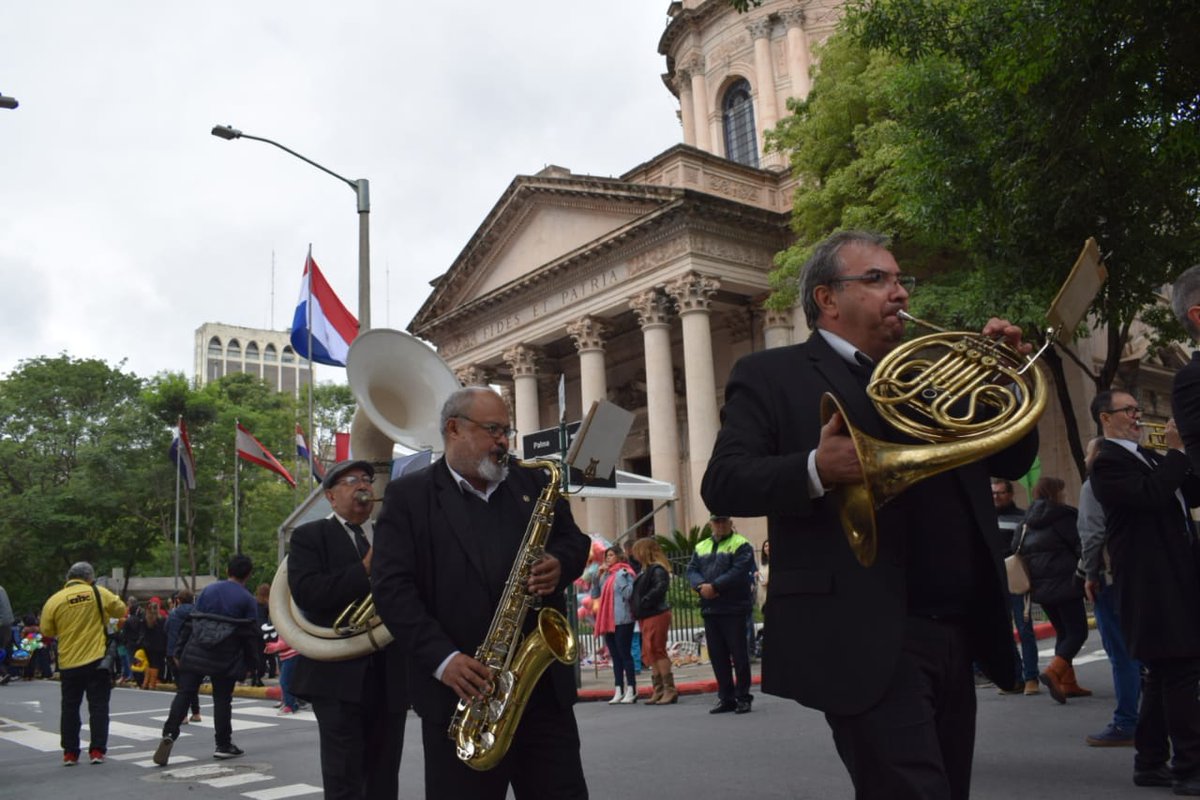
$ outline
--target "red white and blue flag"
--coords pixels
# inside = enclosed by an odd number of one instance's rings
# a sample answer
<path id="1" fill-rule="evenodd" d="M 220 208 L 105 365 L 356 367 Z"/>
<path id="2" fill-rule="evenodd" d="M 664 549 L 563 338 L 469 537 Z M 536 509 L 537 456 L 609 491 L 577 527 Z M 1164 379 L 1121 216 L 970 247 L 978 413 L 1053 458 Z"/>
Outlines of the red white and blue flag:
<path id="1" fill-rule="evenodd" d="M 294 315 L 290 338 L 294 351 L 299 355 L 316 363 L 334 366 L 345 366 L 349 346 L 357 335 L 359 328 L 358 320 L 343 305 L 326 280 L 313 259 L 310 252 L 306 259 L 304 274 L 298 304 Z M 309 355 L 309 342 L 311 338 L 313 353 Z M 311 319 L 311 337 L 309 324 Z"/>
<path id="2" fill-rule="evenodd" d="M 236 450 L 239 457 L 277 473 L 287 481 L 294 488 L 296 483 L 292 476 L 268 450 L 239 423 L 237 423 Z"/>
<path id="3" fill-rule="evenodd" d="M 169 457 L 177 466 L 184 485 L 190 490 L 196 490 L 196 471 L 194 458 L 185 423 L 180 417 L 178 429 L 169 450 Z"/>
<path id="4" fill-rule="evenodd" d="M 319 461 L 314 458 L 310 461 L 310 451 L 304 436 L 301 426 L 297 423 L 296 428 L 296 445 L 298 458 L 305 463 L 311 463 L 312 469 L 312 474 L 315 481 L 320 482 L 324 477 L 324 471 Z"/>

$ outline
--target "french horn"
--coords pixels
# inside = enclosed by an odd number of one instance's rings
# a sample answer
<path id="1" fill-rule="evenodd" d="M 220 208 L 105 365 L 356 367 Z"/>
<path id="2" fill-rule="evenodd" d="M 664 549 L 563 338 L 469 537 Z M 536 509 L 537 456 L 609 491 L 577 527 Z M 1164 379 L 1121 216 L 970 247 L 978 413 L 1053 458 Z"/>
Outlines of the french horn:
<path id="1" fill-rule="evenodd" d="M 896 443 L 874 438 L 853 427 L 836 396 L 826 393 L 821 400 L 821 421 L 824 425 L 835 412 L 841 413 L 863 469 L 863 483 L 838 485 L 830 492 L 849 544 L 860 564 L 870 567 L 877 557 L 878 537 L 875 512 L 917 482 L 1007 449 L 1033 430 L 1045 409 L 1048 395 L 1047 380 L 1035 356 L 1027 357 L 1001 341 L 966 332 L 947 332 L 902 311 L 900 317 L 936 331 L 900 345 L 877 363 L 866 393 L 885 423 L 896 430 L 930 444 L 920 445 Z"/>
<path id="2" fill-rule="evenodd" d="M 380 497 L 389 479 L 393 448 L 396 443 L 414 450 L 432 449 L 440 452 L 441 437 L 439 417 L 442 405 L 461 385 L 451 369 L 430 347 L 404 332 L 386 329 L 374 329 L 361 333 L 351 345 L 347 359 L 347 379 L 358 405 L 351 427 L 351 451 L 354 458 L 370 461 L 376 468 L 371 500 Z M 271 585 L 269 606 L 271 618 L 280 636 L 298 653 L 317 661 L 340 661 L 358 658 L 382 649 L 393 641 L 393 636 L 379 618 L 370 595 L 347 608 L 332 626 L 319 626 L 310 621 L 295 603 L 288 586 L 287 557 L 282 559 Z"/>

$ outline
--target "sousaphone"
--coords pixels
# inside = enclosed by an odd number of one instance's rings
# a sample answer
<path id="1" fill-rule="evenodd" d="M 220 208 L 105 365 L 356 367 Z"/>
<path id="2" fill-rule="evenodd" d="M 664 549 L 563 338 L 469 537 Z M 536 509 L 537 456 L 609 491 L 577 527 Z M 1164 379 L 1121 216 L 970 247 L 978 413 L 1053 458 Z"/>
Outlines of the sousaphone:
<path id="1" fill-rule="evenodd" d="M 360 334 L 350 346 L 347 361 L 347 379 L 358 405 L 351 427 L 351 454 L 374 464 L 376 476 L 371 500 L 378 500 L 387 484 L 394 443 L 415 450 L 441 450 L 441 436 L 439 418 L 442 405 L 461 385 L 452 371 L 431 348 L 412 336 L 397 330 L 373 329 Z M 341 661 L 360 657 L 385 648 L 394 639 L 376 613 L 370 595 L 347 608 L 331 627 L 318 626 L 308 620 L 294 601 L 289 590 L 286 557 L 281 561 L 272 583 L 269 604 L 272 621 L 281 637 L 300 654 L 318 661 Z"/>

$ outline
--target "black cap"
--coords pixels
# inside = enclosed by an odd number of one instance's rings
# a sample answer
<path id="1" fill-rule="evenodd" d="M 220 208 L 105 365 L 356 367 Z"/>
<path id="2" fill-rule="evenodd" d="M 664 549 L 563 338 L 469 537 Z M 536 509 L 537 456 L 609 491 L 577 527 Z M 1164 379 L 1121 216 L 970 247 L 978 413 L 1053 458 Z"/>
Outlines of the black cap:
<path id="1" fill-rule="evenodd" d="M 346 460 L 336 464 L 329 469 L 322 483 L 323 490 L 331 490 L 340 478 L 348 471 L 352 469 L 360 469 L 365 471 L 370 479 L 374 480 L 375 472 L 373 465 L 369 462 L 365 460 Z"/>
<path id="2" fill-rule="evenodd" d="M 710 517 L 710 521 L 728 521 L 731 517 L 727 515 L 717 514 L 712 514 Z"/>

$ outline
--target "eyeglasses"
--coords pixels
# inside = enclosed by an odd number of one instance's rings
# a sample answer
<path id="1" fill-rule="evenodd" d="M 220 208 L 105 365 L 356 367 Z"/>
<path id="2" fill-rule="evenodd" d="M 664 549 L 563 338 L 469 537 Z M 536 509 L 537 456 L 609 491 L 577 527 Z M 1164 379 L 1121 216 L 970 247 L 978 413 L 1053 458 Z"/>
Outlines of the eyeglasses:
<path id="1" fill-rule="evenodd" d="M 1006 496 L 1012 494 L 1012 492 L 1005 490 L 1001 490 L 997 491 L 993 491 L 991 496 L 995 497 Z"/>
<path id="2" fill-rule="evenodd" d="M 465 415 L 455 415 L 459 418 L 472 423 L 480 428 L 493 439 L 502 437 L 510 439 L 516 434 L 515 429 L 496 423 L 482 423 L 472 419 Z"/>
<path id="3" fill-rule="evenodd" d="M 869 287 L 884 287 L 889 288 L 894 285 L 899 285 L 907 292 L 911 292 L 915 289 L 916 281 L 916 276 L 893 273 L 878 269 L 873 269 L 859 275 L 837 276 L 831 279 L 829 283 L 837 283 L 853 281 L 858 281 Z"/>
<path id="4" fill-rule="evenodd" d="M 1142 410 L 1139 406 L 1133 405 L 1135 406 L 1126 406 L 1118 408 L 1112 408 L 1107 410 L 1107 413 L 1124 413 L 1131 417 L 1132 417 L 1142 414 Z"/>
<path id="5" fill-rule="evenodd" d="M 371 485 L 373 481 L 371 477 L 356 475 L 348 475 L 336 481 L 335 483 L 348 486 L 355 486 L 360 484 L 367 485 Z"/>

